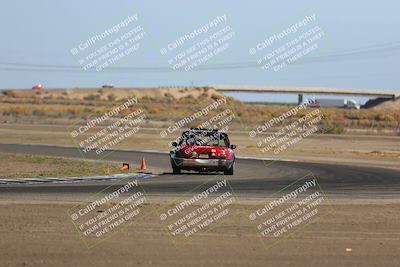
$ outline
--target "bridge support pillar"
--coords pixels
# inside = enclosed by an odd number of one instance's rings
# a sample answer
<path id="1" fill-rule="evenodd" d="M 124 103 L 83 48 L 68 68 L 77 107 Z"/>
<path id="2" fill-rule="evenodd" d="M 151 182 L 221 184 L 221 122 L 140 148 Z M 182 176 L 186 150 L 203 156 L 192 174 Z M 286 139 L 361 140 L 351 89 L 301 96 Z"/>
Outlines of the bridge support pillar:
<path id="1" fill-rule="evenodd" d="M 303 94 L 298 94 L 298 105 L 302 104 L 303 100 Z"/>

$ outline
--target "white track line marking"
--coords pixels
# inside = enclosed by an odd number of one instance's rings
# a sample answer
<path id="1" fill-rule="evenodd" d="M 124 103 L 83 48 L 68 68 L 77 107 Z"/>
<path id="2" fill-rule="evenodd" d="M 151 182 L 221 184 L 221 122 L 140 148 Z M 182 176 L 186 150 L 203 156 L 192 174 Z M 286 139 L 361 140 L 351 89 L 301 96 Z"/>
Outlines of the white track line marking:
<path id="1" fill-rule="evenodd" d="M 82 177 L 60 178 L 51 177 L 35 178 L 12 179 L 0 179 L 0 184 L 25 184 L 48 183 L 70 183 L 79 182 L 102 181 L 114 180 L 129 179 L 148 179 L 156 176 L 152 174 L 144 174 L 140 173 L 138 174 L 133 174 L 129 175 L 123 174 L 111 176 L 104 176 Z"/>

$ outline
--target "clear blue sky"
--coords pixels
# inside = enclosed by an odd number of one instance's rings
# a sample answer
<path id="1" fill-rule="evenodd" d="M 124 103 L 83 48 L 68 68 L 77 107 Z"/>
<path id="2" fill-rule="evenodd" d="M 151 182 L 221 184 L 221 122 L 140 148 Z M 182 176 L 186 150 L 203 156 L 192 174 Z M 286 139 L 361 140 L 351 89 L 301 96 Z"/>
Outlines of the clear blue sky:
<path id="1" fill-rule="evenodd" d="M 400 76 L 398 72 L 400 65 L 400 37 L 399 33 L 400 19 L 400 1 L 364 1 L 360 0 L 344 1 L 180 1 L 113 1 L 43 0 L 33 1 L 3 0 L 0 12 L 0 88 L 30 88 L 33 84 L 41 83 L 46 87 L 96 87 L 105 84 L 126 87 L 170 85 L 202 85 L 221 84 L 279 86 L 322 86 L 327 87 L 384 89 L 390 91 L 400 90 Z M 318 42 L 318 49 L 309 54 L 297 64 L 291 65 L 279 72 L 265 71 L 255 67 L 233 69 L 221 68 L 190 72 L 180 71 L 139 71 L 135 70 L 88 72 L 79 69 L 78 57 L 72 55 L 70 50 L 97 33 L 101 33 L 130 15 L 139 15 L 139 20 L 135 25 L 141 25 L 146 33 L 139 50 L 117 62 L 113 67 L 159 67 L 164 70 L 169 67 L 166 56 L 161 55 L 159 50 L 183 34 L 190 32 L 217 16 L 227 14 L 227 23 L 236 34 L 229 42 L 229 48 L 206 63 L 206 66 L 233 63 L 243 64 L 256 61 L 256 57 L 249 55 L 249 49 L 269 36 L 280 31 L 301 20 L 307 15 L 315 14 L 317 18 L 315 24 L 321 27 L 326 35 Z M 65 71 L 62 66 L 73 67 Z"/>

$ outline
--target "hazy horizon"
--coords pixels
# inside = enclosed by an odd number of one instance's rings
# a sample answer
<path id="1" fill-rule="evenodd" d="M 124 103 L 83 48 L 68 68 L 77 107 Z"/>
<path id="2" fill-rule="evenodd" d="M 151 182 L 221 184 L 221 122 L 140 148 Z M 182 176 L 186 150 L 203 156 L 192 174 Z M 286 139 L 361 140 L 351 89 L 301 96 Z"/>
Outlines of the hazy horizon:
<path id="1" fill-rule="evenodd" d="M 0 88 L 5 89 L 29 88 L 40 83 L 46 88 L 78 88 L 99 87 L 109 83 L 117 87 L 134 87 L 232 85 L 346 88 L 357 89 L 372 89 L 399 92 L 400 77 L 397 73 L 400 56 L 400 41 L 394 31 L 400 23 L 398 12 L 400 5 L 397 1 L 386 1 L 378 3 L 368 3 L 359 0 L 350 2 L 340 1 L 333 2 L 303 1 L 293 2 L 253 1 L 239 4 L 226 1 L 213 2 L 205 1 L 192 3 L 179 1 L 159 2 L 120 1 L 116 3 L 105 1 L 79 1 L 58 2 L 44 0 L 39 2 L 23 1 L 5 1 L 0 11 L 1 33 L 5 41 L 0 44 Z M 257 56 L 252 56 L 248 51 L 273 35 L 306 18 L 315 15 L 315 20 L 308 23 L 323 30 L 324 35 L 318 42 L 318 48 L 279 71 L 263 70 L 256 66 Z M 227 19 L 220 24 L 229 26 L 234 34 L 229 43 L 229 47 L 194 70 L 188 71 L 170 69 L 167 56 L 160 54 L 161 49 L 212 20 L 223 16 Z M 93 36 L 104 32 L 128 17 L 136 15 L 138 20 L 132 19 L 126 27 L 130 29 L 139 25 L 145 34 L 138 49 L 101 71 L 86 71 L 80 68 L 79 56 L 71 54 L 72 49 L 84 43 Z M 285 42 L 302 33 L 299 29 L 299 33 L 292 33 Z M 93 46 L 99 45 L 107 41 L 99 40 Z"/>

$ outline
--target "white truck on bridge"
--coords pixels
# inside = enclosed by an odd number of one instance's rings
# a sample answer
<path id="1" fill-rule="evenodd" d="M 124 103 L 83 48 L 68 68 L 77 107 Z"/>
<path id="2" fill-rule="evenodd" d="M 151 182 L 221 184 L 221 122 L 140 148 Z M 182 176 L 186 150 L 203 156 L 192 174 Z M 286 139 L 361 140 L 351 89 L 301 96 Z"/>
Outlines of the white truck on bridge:
<path id="1" fill-rule="evenodd" d="M 309 99 L 309 106 L 311 107 L 315 107 L 319 108 L 320 107 L 327 108 L 332 107 L 348 109 L 360 109 L 360 104 L 358 104 L 355 100 L 351 99 L 317 99 L 313 100 Z"/>

